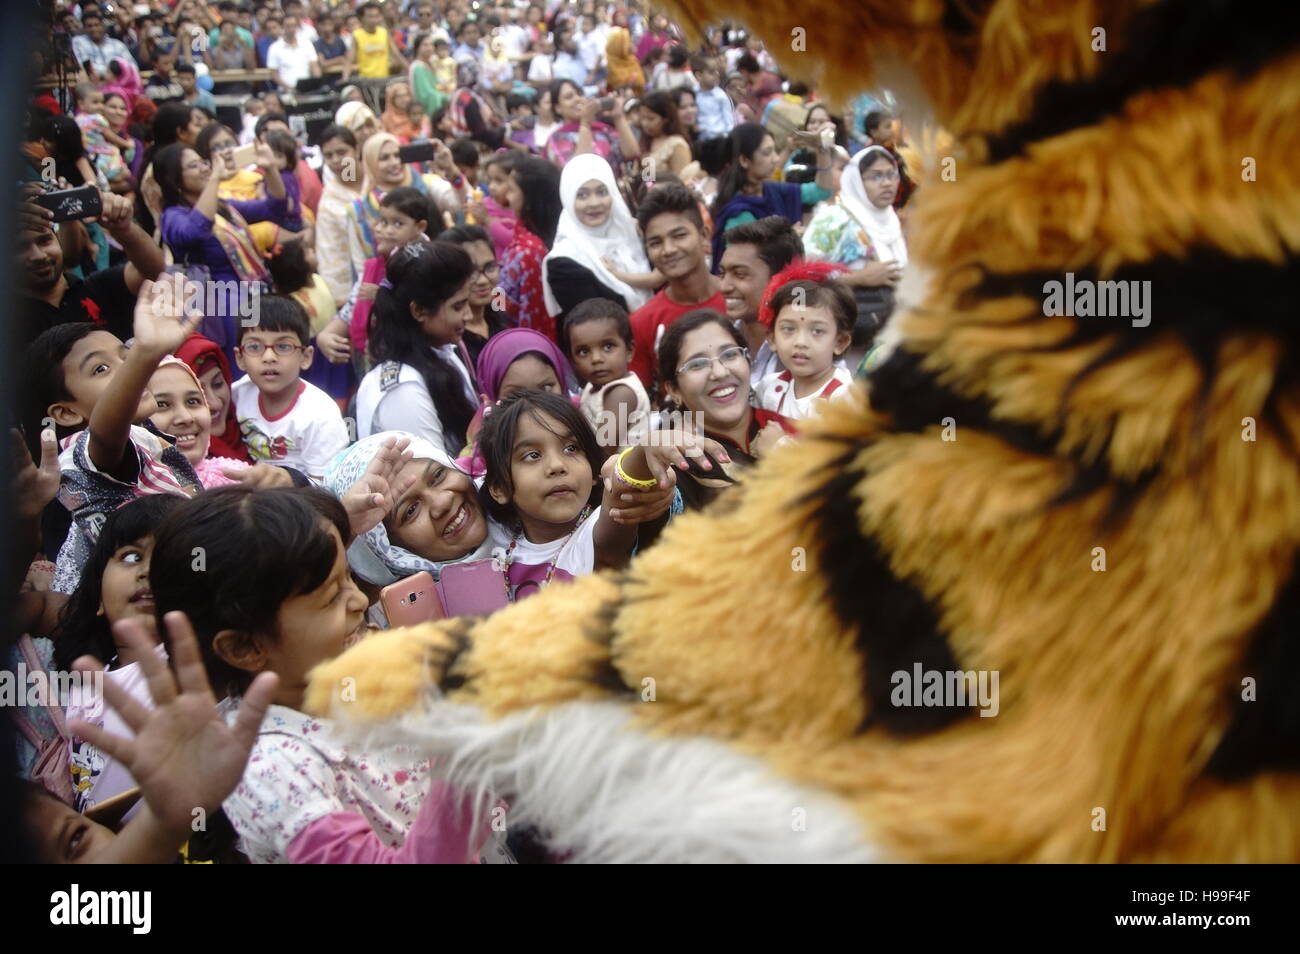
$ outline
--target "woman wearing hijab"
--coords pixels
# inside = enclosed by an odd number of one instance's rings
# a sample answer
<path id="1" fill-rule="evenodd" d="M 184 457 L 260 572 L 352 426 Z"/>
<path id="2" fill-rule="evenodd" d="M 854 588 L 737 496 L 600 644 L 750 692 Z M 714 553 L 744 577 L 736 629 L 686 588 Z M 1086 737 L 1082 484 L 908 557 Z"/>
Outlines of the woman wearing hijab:
<path id="1" fill-rule="evenodd" d="M 372 134 L 381 131 L 380 122 L 371 109 L 363 102 L 359 100 L 350 101 L 345 99 L 335 114 L 335 124 L 343 127 L 351 132 L 356 140 L 358 154 Z"/>
<path id="2" fill-rule="evenodd" d="M 853 288 L 858 302 L 858 323 L 854 333 L 854 346 L 859 348 L 888 318 L 894 306 L 893 292 L 908 261 L 907 249 L 900 222 L 893 206 L 900 182 L 898 166 L 887 148 L 875 144 L 857 153 L 843 172 L 838 201 L 821 203 L 804 233 L 803 241 L 806 258 L 842 264 L 850 270 L 842 280 Z"/>
<path id="3" fill-rule="evenodd" d="M 440 212 L 453 214 L 460 208 L 461 200 L 451 180 L 460 180 L 460 189 L 464 190 L 464 179 L 456 168 L 447 147 L 440 143 L 435 146 L 435 166 L 446 174 L 446 178 L 433 173 L 419 174 L 412 165 L 400 161 L 400 141 L 390 133 L 382 132 L 370 136 L 361 151 L 364 176 L 362 196 L 353 201 L 349 223 L 349 250 L 354 274 L 364 274 L 366 261 L 375 256 L 374 226 L 379 220 L 380 202 L 390 190 L 403 186 L 412 187 L 430 196 Z"/>
<path id="4" fill-rule="evenodd" d="M 411 120 L 410 111 L 412 100 L 411 88 L 405 79 L 397 79 L 388 83 L 384 92 L 385 107 L 381 119 L 385 132 L 395 136 L 404 145 L 419 137 L 421 129 Z"/>
<path id="5" fill-rule="evenodd" d="M 341 499 L 365 474 L 368 467 L 390 438 L 407 442 L 406 451 L 414 455 L 397 474 L 397 487 L 409 484 L 380 523 L 356 537 L 346 551 L 350 569 L 374 588 L 384 587 L 424 570 L 437 579 L 445 565 L 491 558 L 492 543 L 475 483 L 445 452 L 420 437 L 400 431 L 386 431 L 362 439 L 338 454 L 324 475 L 324 487 Z"/>
<path id="6" fill-rule="evenodd" d="M 199 380 L 211 417 L 209 455 L 216 458 L 229 458 L 252 464 L 252 459 L 244 442 L 230 394 L 231 375 L 229 362 L 224 352 L 216 342 L 200 334 L 191 334 L 175 352 L 175 356 L 189 367 Z"/>
<path id="7" fill-rule="evenodd" d="M 627 284 L 612 272 L 610 266 L 622 274 L 637 274 L 650 272 L 636 223 L 616 185 L 612 171 L 607 161 L 593 154 L 574 157 L 563 169 L 560 178 L 561 212 L 554 245 L 543 261 L 543 284 L 547 311 L 561 326 L 568 313 L 581 302 L 591 298 L 605 298 L 618 302 L 631 313 L 650 299 L 650 293 Z"/>

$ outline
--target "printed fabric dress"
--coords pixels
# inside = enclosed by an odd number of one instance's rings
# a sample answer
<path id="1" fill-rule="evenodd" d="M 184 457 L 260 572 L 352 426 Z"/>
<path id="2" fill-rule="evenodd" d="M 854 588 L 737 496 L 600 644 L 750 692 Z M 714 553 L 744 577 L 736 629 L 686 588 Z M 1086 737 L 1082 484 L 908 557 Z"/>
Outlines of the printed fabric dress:
<path id="1" fill-rule="evenodd" d="M 519 223 L 515 228 L 513 238 L 500 261 L 500 285 L 507 301 L 507 313 L 517 321 L 518 326 L 535 330 L 545 335 L 552 341 L 556 340 L 555 319 L 547 312 L 542 277 L 542 264 L 548 251 L 542 240 Z"/>

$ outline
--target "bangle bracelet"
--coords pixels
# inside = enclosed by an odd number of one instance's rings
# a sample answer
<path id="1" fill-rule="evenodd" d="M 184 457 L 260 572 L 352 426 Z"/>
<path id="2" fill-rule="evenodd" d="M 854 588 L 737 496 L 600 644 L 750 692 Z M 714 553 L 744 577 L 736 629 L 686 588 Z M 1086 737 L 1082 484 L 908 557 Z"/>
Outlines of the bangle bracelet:
<path id="1" fill-rule="evenodd" d="M 620 481 L 635 489 L 649 489 L 657 486 L 657 480 L 651 479 L 639 479 L 629 476 L 623 468 L 624 458 L 636 447 L 629 447 L 620 453 L 616 461 L 615 472 Z"/>

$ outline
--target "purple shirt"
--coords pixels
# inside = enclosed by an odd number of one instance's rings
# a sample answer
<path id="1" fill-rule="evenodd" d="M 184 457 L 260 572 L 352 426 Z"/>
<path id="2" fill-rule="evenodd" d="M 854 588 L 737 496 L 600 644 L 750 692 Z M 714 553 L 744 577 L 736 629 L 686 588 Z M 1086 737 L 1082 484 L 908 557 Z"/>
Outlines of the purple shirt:
<path id="1" fill-rule="evenodd" d="M 207 265 L 212 280 L 237 280 L 238 276 L 228 259 L 225 250 L 213 232 L 213 221 L 194 207 L 176 205 L 165 209 L 162 216 L 161 231 L 164 243 L 170 248 L 177 264 Z M 243 201 L 227 200 L 227 204 L 236 211 L 248 222 L 272 221 L 284 226 L 288 203 L 286 198 L 267 198 Z"/>

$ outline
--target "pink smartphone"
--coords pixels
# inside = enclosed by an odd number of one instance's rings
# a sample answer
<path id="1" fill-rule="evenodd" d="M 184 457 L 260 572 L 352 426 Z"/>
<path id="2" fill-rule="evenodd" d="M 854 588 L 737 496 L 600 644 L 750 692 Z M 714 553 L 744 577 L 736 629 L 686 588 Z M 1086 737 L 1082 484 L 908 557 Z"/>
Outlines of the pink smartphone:
<path id="1" fill-rule="evenodd" d="M 439 584 L 447 616 L 476 615 L 486 615 L 508 605 L 504 573 L 489 559 L 449 565 L 442 569 Z"/>
<path id="2" fill-rule="evenodd" d="M 447 617 L 436 586 L 429 571 L 422 571 L 381 589 L 380 601 L 391 627 L 395 628 L 414 625 Z"/>

